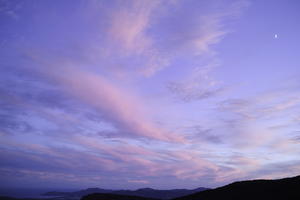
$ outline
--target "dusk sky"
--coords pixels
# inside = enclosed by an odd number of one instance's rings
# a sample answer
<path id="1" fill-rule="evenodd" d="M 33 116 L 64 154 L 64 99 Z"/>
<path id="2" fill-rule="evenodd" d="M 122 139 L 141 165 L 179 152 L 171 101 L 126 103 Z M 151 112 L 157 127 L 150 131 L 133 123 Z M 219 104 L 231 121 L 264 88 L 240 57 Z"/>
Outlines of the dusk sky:
<path id="1" fill-rule="evenodd" d="M 210 187 L 217 187 L 237 180 L 281 178 L 300 174 L 300 5 L 300 1 L 292 0 L 136 0 L 0 0 L 0 187 L 29 188 L 80 188 L 97 187 L 115 189 L 132 189 L 148 187 L 160 189 Z"/>

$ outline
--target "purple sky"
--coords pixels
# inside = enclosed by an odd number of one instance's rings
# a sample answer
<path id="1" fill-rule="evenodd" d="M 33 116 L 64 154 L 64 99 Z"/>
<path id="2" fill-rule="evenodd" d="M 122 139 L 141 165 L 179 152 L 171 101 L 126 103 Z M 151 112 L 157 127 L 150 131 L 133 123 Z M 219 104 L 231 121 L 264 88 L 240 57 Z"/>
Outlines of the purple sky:
<path id="1" fill-rule="evenodd" d="M 266 0 L 262 1 L 230 0 L 160 0 L 56 0 L 22 0 L 0 0 L 0 187 L 70 187 L 77 188 L 98 187 L 115 189 L 148 187 L 159 188 L 179 188 L 214 187 L 238 180 L 262 178 L 277 178 L 300 174 L 300 23 L 300 2 L 296 0 Z"/>

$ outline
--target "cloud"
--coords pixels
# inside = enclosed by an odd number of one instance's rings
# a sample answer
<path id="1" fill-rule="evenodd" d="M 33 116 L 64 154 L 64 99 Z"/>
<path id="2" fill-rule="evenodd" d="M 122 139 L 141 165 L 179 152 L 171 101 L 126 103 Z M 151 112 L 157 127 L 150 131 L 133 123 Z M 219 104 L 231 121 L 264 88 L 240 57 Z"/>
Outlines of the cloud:
<path id="1" fill-rule="evenodd" d="M 213 45 L 218 44 L 229 31 L 224 26 L 224 21 L 230 19 L 235 19 L 248 4 L 244 1 L 240 1 L 232 2 L 228 5 L 223 3 L 215 4 L 204 2 L 197 2 L 187 1 L 183 2 L 159 1 L 133 1 L 129 4 L 117 1 L 105 9 L 114 11 L 112 12 L 105 12 L 105 18 L 110 22 L 107 28 L 102 31 L 108 36 L 104 36 L 113 43 L 101 42 L 107 45 L 103 48 L 106 56 L 118 57 L 118 64 L 135 74 L 150 77 L 155 75 L 159 72 L 173 66 L 178 57 L 185 60 L 198 59 L 202 56 L 210 56 L 214 55 Z M 118 67 L 116 67 L 124 73 L 129 73 Z M 184 7 L 184 12 L 181 8 L 179 7 Z"/>
<path id="2" fill-rule="evenodd" d="M 22 2 L 20 1 L 10 2 L 12 1 L 6 0 L 1 0 L 0 3 L 0 15 L 4 15 L 9 17 L 15 20 L 18 20 L 19 17 L 17 13 L 18 13 L 18 12 L 22 6 Z"/>
<path id="3" fill-rule="evenodd" d="M 227 100 L 220 102 L 218 109 L 223 112 L 229 112 L 234 114 L 237 115 L 238 118 L 246 119 L 250 119 L 254 118 L 253 114 L 251 113 L 251 109 L 254 103 L 249 100 L 243 99 L 227 99 Z"/>
<path id="4" fill-rule="evenodd" d="M 201 144 L 208 143 L 219 144 L 223 143 L 223 136 L 217 133 L 214 129 L 206 127 L 202 125 L 190 125 L 192 126 L 183 127 L 181 132 L 185 133 L 187 138 L 189 139 L 191 143 L 203 143 Z"/>
<path id="5" fill-rule="evenodd" d="M 145 0 L 147 1 L 138 1 L 134 0 L 127 4 L 124 2 L 119 2 L 120 4 L 115 7 L 110 17 L 110 25 L 108 29 L 108 33 L 111 38 L 126 52 L 135 54 L 139 54 L 150 47 L 152 42 L 150 37 L 145 34 L 150 25 L 150 19 L 153 11 L 158 5 L 159 7 L 160 2 L 155 0 L 153 1 Z"/>
<path id="6" fill-rule="evenodd" d="M 262 165 L 257 169 L 252 171 L 247 175 L 246 179 L 250 177 L 253 179 L 275 179 L 289 177 L 298 175 L 300 170 L 300 164 L 299 160 L 289 160 L 291 161 L 286 161 L 274 162 L 263 165 Z"/>
<path id="7" fill-rule="evenodd" d="M 85 184 L 109 183 L 114 186 L 122 182 L 136 184 L 163 184 L 165 180 L 170 180 L 166 185 L 189 183 L 193 186 L 218 184 L 250 175 L 254 175 L 261 161 L 252 157 L 261 156 L 259 152 L 250 152 L 255 148 L 265 148 L 264 151 L 280 158 L 293 149 L 298 141 L 297 136 L 279 138 L 279 132 L 274 133 L 266 128 L 276 125 L 276 117 L 287 116 L 286 125 L 290 119 L 299 124 L 296 117 L 290 111 L 298 108 L 299 100 L 295 95 L 274 95 L 247 98 L 222 96 L 227 90 L 227 86 L 216 78 L 214 72 L 222 66 L 215 48 L 232 29 L 226 25 L 234 20 L 247 5 L 244 1 L 214 3 L 201 1 L 113 1 L 106 3 L 99 1 L 80 2 L 71 5 L 63 1 L 61 5 L 39 3 L 35 5 L 37 12 L 31 12 L 29 3 L 24 7 L 17 24 L 20 29 L 7 29 L 6 44 L 5 49 L 1 49 L 3 62 L 0 71 L 0 112 L 1 160 L 2 172 L 10 177 L 14 170 L 24 177 L 35 177 L 39 180 L 55 181 L 56 177 L 63 182 Z M 166 84 L 173 97 L 187 103 L 168 107 L 170 102 L 160 92 Z M 164 122 L 173 120 L 173 112 L 180 120 L 173 122 L 176 128 L 166 126 Z M 213 99 L 212 104 L 203 106 L 194 101 Z M 220 101 L 214 114 L 206 113 L 215 102 Z M 204 118 L 194 123 L 189 121 L 190 126 L 185 126 L 186 118 Z M 18 31 L 18 36 L 13 39 L 9 35 Z M 238 150 L 242 155 L 231 155 Z M 25 13 L 35 13 L 31 18 Z M 168 117 L 159 119 L 160 114 Z M 44 12 L 49 8 L 52 12 Z"/>
<path id="8" fill-rule="evenodd" d="M 10 187 L 14 188 L 16 182 L 20 182 L 19 186 L 28 188 L 33 185 L 38 185 L 45 188 L 53 187 L 56 188 L 58 183 L 67 183 L 69 188 L 74 187 L 81 187 L 80 182 L 84 181 L 88 185 L 92 186 L 96 186 L 99 182 L 99 181 L 103 181 L 102 177 L 92 174 L 88 175 L 84 175 L 74 174 L 66 172 L 55 172 L 41 171 L 29 169 L 25 170 L 26 169 L 15 169 L 0 167 L 0 173 L 2 178 L 5 182 L 5 185 L 1 184 L 2 187 Z M 36 186 L 31 188 L 36 189 Z"/>
<path id="9" fill-rule="evenodd" d="M 59 181 L 69 182 L 72 181 L 72 185 L 80 184 L 83 180 L 87 184 L 93 183 L 95 178 L 99 178 L 99 180 L 109 180 L 109 177 L 118 174 L 116 181 L 126 178 L 127 182 L 134 183 L 142 183 L 141 181 L 137 182 L 136 180 L 142 180 L 138 177 L 150 177 L 154 180 L 161 176 L 165 176 L 174 177 L 180 180 L 192 179 L 197 180 L 206 176 L 206 173 L 214 174 L 219 168 L 213 163 L 199 157 L 199 153 L 187 151 L 176 151 L 163 149 L 159 151 L 152 149 L 147 149 L 129 144 L 116 145 L 117 143 L 108 145 L 103 140 L 95 140 L 95 137 L 81 137 L 77 140 L 73 140 L 73 144 L 81 145 L 85 151 L 77 149 L 67 147 L 36 145 L 11 142 L 5 144 L 11 148 L 7 151 L 3 145 L 1 147 L 1 168 L 0 172 L 3 177 L 12 169 L 26 179 L 26 177 L 36 177 L 32 182 L 45 181 L 54 182 L 55 178 L 61 174 L 65 174 L 64 176 L 60 176 Z"/>
<path id="10" fill-rule="evenodd" d="M 46 71 L 43 75 L 47 77 L 48 70 L 44 70 L 45 66 L 50 66 L 51 70 L 60 73 L 70 73 L 83 79 L 87 82 L 83 84 L 64 76 L 55 74 L 54 79 L 59 80 L 70 93 L 86 103 L 91 105 L 103 113 L 104 119 L 111 122 L 126 135 L 137 135 L 169 141 L 183 141 L 183 139 L 175 134 L 154 125 L 151 120 L 143 119 L 147 113 L 139 112 L 139 107 L 146 107 L 137 102 L 131 103 L 132 99 L 127 96 L 134 96 L 131 91 L 127 95 L 125 89 L 119 89 L 114 82 L 119 82 L 113 72 L 112 65 L 117 65 L 118 70 L 129 74 L 133 71 L 140 71 L 148 76 L 154 75 L 159 70 L 170 65 L 178 54 L 177 52 L 189 49 L 199 56 L 199 52 L 207 52 L 209 46 L 217 42 L 222 35 L 221 18 L 220 16 L 202 16 L 191 7 L 186 7 L 192 12 L 183 13 L 176 8 L 176 4 L 169 4 L 156 1 L 134 1 L 129 4 L 118 2 L 113 3 L 109 6 L 103 5 L 105 11 L 102 15 L 95 14 L 95 16 L 109 21 L 109 26 L 101 26 L 89 31 L 91 32 L 106 33 L 111 39 L 108 41 L 114 41 L 117 45 L 105 42 L 105 40 L 95 39 L 96 34 L 90 35 L 87 31 L 83 31 L 82 35 L 92 39 L 84 39 L 86 43 L 79 41 L 77 45 L 81 46 L 83 55 L 91 53 L 96 56 L 95 52 L 98 52 L 95 43 L 103 44 L 101 50 L 116 50 L 116 53 L 109 55 L 101 55 L 95 60 L 100 69 L 101 75 L 91 77 L 90 68 L 85 65 L 90 65 L 90 60 L 82 56 L 74 58 L 73 54 L 78 55 L 80 54 L 68 46 L 73 45 L 73 37 L 78 36 L 71 34 L 64 42 L 60 51 L 62 55 L 57 55 L 58 53 L 48 56 L 49 52 L 54 52 L 52 45 L 48 44 L 42 39 L 42 43 L 47 47 L 46 52 L 40 53 L 35 52 L 34 59 L 37 57 L 45 58 L 54 62 L 49 65 L 40 59 L 36 64 L 41 68 L 39 71 Z M 222 92 L 223 88 L 215 86 L 217 82 L 208 77 L 208 70 L 202 68 L 195 70 L 198 77 L 191 78 L 189 82 L 180 83 L 176 82 L 170 85 L 171 90 L 186 101 L 189 101 L 208 98 L 216 95 Z M 58 105 L 68 101 L 63 99 L 59 102 L 55 97 L 59 98 L 62 93 L 53 91 L 54 95 L 49 90 L 40 93 L 40 101 L 53 106 L 55 101 Z M 168 12 L 167 7 L 177 12 L 181 15 L 177 18 L 186 17 L 193 20 L 191 24 L 180 24 L 183 28 L 180 33 L 175 31 L 170 32 L 162 26 L 166 23 L 176 28 L 176 23 L 181 23 L 182 20 L 173 21 L 178 17 L 172 12 Z M 64 56 L 77 61 L 74 66 L 64 72 L 65 61 Z M 45 27 L 45 30 L 39 30 L 35 33 L 41 34 L 47 32 L 50 28 L 56 30 L 52 26 L 49 28 Z M 52 41 L 59 41 L 60 35 L 56 33 Z M 161 31 L 162 38 L 157 38 L 154 33 L 156 29 L 159 34 Z M 142 59 L 132 57 L 133 54 L 138 54 Z M 85 20 L 81 19 L 77 21 L 82 25 Z M 111 9 L 115 12 L 106 12 Z M 60 107 L 69 107 L 64 104 Z M 68 27 L 73 28 L 68 22 Z M 67 87 L 74 87 L 75 84 L 77 89 Z M 180 3 L 180 7 L 186 3 Z M 76 18 L 76 12 L 72 16 Z M 108 78 L 102 78 L 108 74 Z M 63 26 L 60 22 L 58 27 Z M 39 48 L 39 46 L 32 48 L 35 49 Z M 105 88 L 109 88 L 112 92 L 109 91 Z M 169 54 L 167 50 L 172 50 Z M 210 88 L 205 88 L 208 84 Z M 104 92 L 99 92 L 100 88 Z M 109 106 L 104 106 L 107 102 Z M 49 84 L 53 85 L 53 81 Z M 197 82 L 196 86 L 193 82 Z M 47 14 L 45 19 L 48 19 Z M 137 67 L 142 70 L 137 70 Z"/>
<path id="11" fill-rule="evenodd" d="M 150 182 L 146 180 L 128 180 L 129 183 L 133 183 L 142 184 L 147 184 Z"/>
<path id="12" fill-rule="evenodd" d="M 189 102 L 197 100 L 201 100 L 206 99 L 217 96 L 218 95 L 222 93 L 225 89 L 218 85 L 220 84 L 210 76 L 210 71 L 215 67 L 211 65 L 206 67 L 201 67 L 195 68 L 195 70 L 185 80 L 178 82 L 169 82 L 167 85 L 168 88 L 176 98 L 188 103 Z"/>
<path id="13" fill-rule="evenodd" d="M 217 68 L 221 67 L 216 51 L 214 49 L 214 45 L 219 44 L 227 34 L 231 32 L 228 27 L 223 26 L 225 21 L 236 19 L 241 13 L 248 5 L 247 1 L 235 1 L 225 7 L 222 3 L 215 7 L 209 4 L 209 5 L 204 4 L 199 6 L 205 8 L 206 6 L 210 7 L 210 12 L 206 14 L 206 9 L 199 13 L 199 10 L 194 10 L 197 6 L 189 8 L 189 12 L 179 13 L 178 18 L 185 19 L 190 19 L 189 22 L 178 19 L 181 23 L 177 25 L 178 30 L 174 31 L 169 39 L 164 40 L 171 43 L 166 45 L 171 48 L 172 55 L 170 60 L 175 59 L 179 54 L 181 55 L 180 62 L 184 63 L 184 67 L 180 72 L 183 78 L 168 82 L 167 87 L 172 94 L 178 99 L 187 102 L 202 100 L 218 96 L 228 89 L 223 84 L 214 78 L 213 73 Z M 202 2 L 197 2 L 198 7 Z"/>
<path id="14" fill-rule="evenodd" d="M 143 137 L 165 141 L 174 142 L 182 142 L 185 140 L 180 136 L 158 127 L 149 120 L 145 118 L 146 114 L 143 113 L 143 107 L 139 100 L 131 93 L 116 86 L 111 82 L 104 78 L 103 76 L 77 69 L 73 67 L 71 68 L 66 68 L 58 74 L 54 73 L 54 77 L 66 87 L 66 91 L 79 98 L 100 111 L 103 118 L 113 123 L 118 129 L 121 134 L 128 135 L 142 136 Z M 63 74 L 68 74 L 68 76 L 60 76 Z"/>
<path id="15" fill-rule="evenodd" d="M 293 135 L 293 137 L 291 139 L 293 142 L 300 143 L 300 131 L 296 131 Z"/>
<path id="16" fill-rule="evenodd" d="M 227 99 L 227 100 L 220 102 L 217 108 L 219 115 L 219 120 L 223 121 L 223 131 L 228 132 L 227 138 L 232 138 L 225 142 L 240 148 L 253 148 L 266 147 L 265 151 L 276 152 L 274 151 L 285 152 L 289 151 L 292 155 L 295 147 L 291 142 L 291 132 L 297 129 L 297 123 L 293 120 L 295 115 L 293 114 L 295 109 L 299 107 L 298 91 L 294 89 L 288 90 L 286 88 L 282 89 L 279 84 L 279 88 L 275 90 L 271 90 L 246 98 Z"/>

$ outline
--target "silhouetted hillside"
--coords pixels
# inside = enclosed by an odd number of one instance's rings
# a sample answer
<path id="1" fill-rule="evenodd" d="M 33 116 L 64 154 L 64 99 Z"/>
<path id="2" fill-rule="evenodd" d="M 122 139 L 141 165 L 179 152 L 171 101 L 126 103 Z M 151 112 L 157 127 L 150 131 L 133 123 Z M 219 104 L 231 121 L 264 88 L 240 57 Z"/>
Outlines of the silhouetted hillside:
<path id="1" fill-rule="evenodd" d="M 194 194 L 174 199 L 175 200 L 296 200 L 300 200 L 300 176 L 296 176 L 298 177 L 287 178 L 275 180 L 257 180 L 236 182 L 225 186 L 214 189 L 204 191 Z"/>
<path id="2" fill-rule="evenodd" d="M 98 188 L 88 188 L 88 189 L 76 191 L 74 192 L 60 192 L 54 191 L 43 194 L 45 196 L 62 196 L 67 197 L 65 196 L 74 197 L 81 197 L 89 194 L 98 193 L 112 193 L 115 191 L 113 190 L 104 189 Z"/>
<path id="3" fill-rule="evenodd" d="M 32 198 L 19 198 L 4 196 L 0 196 L 0 200 L 44 200 L 46 199 Z M 47 200 L 57 200 L 59 199 L 53 198 L 47 198 Z"/>
<path id="4" fill-rule="evenodd" d="M 17 198 L 10 197 L 4 196 L 0 196 L 0 200 L 17 200 Z M 18 198 L 18 200 L 19 200 L 19 199 Z"/>
<path id="5" fill-rule="evenodd" d="M 195 193 L 201 191 L 207 190 L 207 188 L 198 188 L 193 190 L 181 189 L 163 190 L 158 190 L 150 188 L 142 188 L 144 189 L 139 189 L 134 191 L 126 190 L 122 190 L 114 192 L 114 194 L 132 195 L 146 197 L 151 198 L 166 199 L 170 199 L 187 195 Z"/>
<path id="6" fill-rule="evenodd" d="M 113 194 L 124 195 L 137 196 L 150 198 L 165 199 L 170 199 L 187 195 L 195 193 L 201 191 L 207 190 L 207 188 L 200 188 L 195 189 L 191 190 L 183 189 L 161 190 L 158 190 L 150 188 L 144 188 L 136 190 L 109 190 L 98 188 L 91 188 L 74 192 L 49 192 L 44 194 L 44 195 L 49 196 L 54 196 L 73 197 L 81 197 L 90 194 L 96 193 L 109 194 L 107 193 Z"/>
<path id="7" fill-rule="evenodd" d="M 156 200 L 158 199 L 149 198 L 134 196 L 126 195 L 110 194 L 97 193 L 95 194 L 90 194 L 80 199 L 83 200 Z"/>

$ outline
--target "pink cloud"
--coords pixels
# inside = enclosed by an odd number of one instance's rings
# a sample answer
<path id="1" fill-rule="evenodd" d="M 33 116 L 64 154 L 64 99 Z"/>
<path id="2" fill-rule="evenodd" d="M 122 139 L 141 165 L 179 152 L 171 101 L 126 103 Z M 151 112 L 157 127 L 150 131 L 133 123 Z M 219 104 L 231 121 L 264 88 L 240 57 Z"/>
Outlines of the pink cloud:
<path id="1" fill-rule="evenodd" d="M 128 180 L 129 183 L 134 183 L 143 184 L 147 184 L 150 182 L 146 180 Z"/>
<path id="2" fill-rule="evenodd" d="M 146 30 L 149 26 L 150 17 L 153 10 L 158 4 L 158 1 L 148 1 L 150 0 L 142 1 L 138 1 L 134 0 L 128 5 L 120 5 L 115 9 L 116 11 L 111 13 L 110 20 L 110 26 L 108 32 L 112 39 L 116 41 L 118 45 L 123 48 L 128 53 L 141 53 L 145 48 L 149 48 L 151 44 L 151 39 L 146 35 Z"/>
<path id="3" fill-rule="evenodd" d="M 98 74 L 89 72 L 73 67 L 66 67 L 61 70 L 52 74 L 55 78 L 65 86 L 65 90 L 84 101 L 88 104 L 92 106 L 103 115 L 104 118 L 112 123 L 120 131 L 118 132 L 124 136 L 134 135 L 168 142 L 185 142 L 185 139 L 181 136 L 173 132 L 167 131 L 166 129 L 157 126 L 146 117 L 147 115 L 145 107 L 138 98 L 133 95 L 129 90 L 113 84 L 113 82 Z"/>

